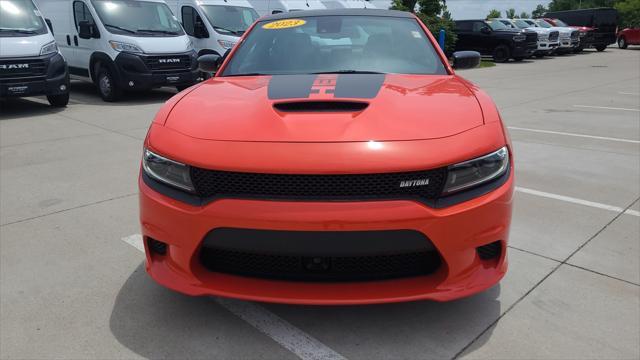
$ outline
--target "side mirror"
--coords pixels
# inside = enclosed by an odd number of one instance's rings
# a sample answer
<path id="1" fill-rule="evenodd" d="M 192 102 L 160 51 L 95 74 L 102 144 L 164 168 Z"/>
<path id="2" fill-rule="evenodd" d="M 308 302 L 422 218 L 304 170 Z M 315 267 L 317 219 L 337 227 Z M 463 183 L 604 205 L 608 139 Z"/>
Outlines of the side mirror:
<path id="1" fill-rule="evenodd" d="M 209 37 L 205 26 L 203 22 L 195 22 L 194 25 L 194 37 L 199 38 L 207 38 Z"/>
<path id="2" fill-rule="evenodd" d="M 198 66 L 200 71 L 207 73 L 213 73 L 217 70 L 221 63 L 221 57 L 216 54 L 205 54 L 198 57 Z"/>
<path id="3" fill-rule="evenodd" d="M 488 27 L 484 27 L 480 29 L 481 33 L 486 34 L 491 34 L 492 30 Z"/>
<path id="4" fill-rule="evenodd" d="M 78 23 L 78 36 L 83 39 L 90 39 L 90 38 L 94 37 L 94 26 L 87 21 L 88 20 L 83 20 Z"/>
<path id="5" fill-rule="evenodd" d="M 48 27 L 52 34 L 54 34 L 53 28 L 51 20 L 47 18 L 46 20 L 45 18 L 45 21 Z"/>
<path id="6" fill-rule="evenodd" d="M 481 57 L 480 53 L 475 51 L 459 51 L 453 53 L 453 69 L 469 69 L 477 67 L 480 63 Z"/>

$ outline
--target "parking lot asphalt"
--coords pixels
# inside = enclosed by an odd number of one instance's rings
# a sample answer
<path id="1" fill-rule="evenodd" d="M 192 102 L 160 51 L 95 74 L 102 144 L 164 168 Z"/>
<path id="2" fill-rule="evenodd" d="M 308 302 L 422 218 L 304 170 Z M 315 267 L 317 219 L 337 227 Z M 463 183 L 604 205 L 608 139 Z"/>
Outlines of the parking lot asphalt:
<path id="1" fill-rule="evenodd" d="M 517 172 L 517 188 L 509 251 L 510 271 L 500 284 L 476 296 L 448 303 L 422 302 L 367 306 L 316 307 L 249 303 L 235 300 L 187 297 L 158 286 L 144 273 L 143 254 L 135 247 L 139 232 L 137 193 L 137 178 L 144 134 L 156 111 L 175 91 L 168 89 L 133 95 L 118 103 L 103 103 L 91 85 L 73 82 L 71 104 L 65 109 L 51 109 L 42 98 L 30 98 L 0 103 L 0 359 L 76 358 L 81 359 L 152 358 L 263 359 L 327 358 L 366 359 L 639 359 L 640 354 L 640 48 L 627 50 L 609 49 L 603 53 L 588 50 L 582 54 L 508 64 L 459 72 L 493 95 L 513 139 Z"/>

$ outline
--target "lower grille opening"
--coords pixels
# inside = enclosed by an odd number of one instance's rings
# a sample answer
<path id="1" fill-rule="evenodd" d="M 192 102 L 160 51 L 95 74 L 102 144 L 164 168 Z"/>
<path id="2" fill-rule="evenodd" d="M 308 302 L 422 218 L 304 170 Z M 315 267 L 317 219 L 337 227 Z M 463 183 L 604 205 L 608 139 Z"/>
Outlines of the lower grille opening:
<path id="1" fill-rule="evenodd" d="M 167 244 L 163 242 L 156 240 L 152 238 L 148 238 L 147 243 L 148 243 L 148 247 L 151 252 L 161 255 L 165 255 L 167 252 Z"/>
<path id="2" fill-rule="evenodd" d="M 209 271 L 259 278 L 305 281 L 363 281 L 410 277 L 432 274 L 441 266 L 441 258 L 429 240 L 419 232 L 407 230 L 387 231 L 331 231 L 321 232 L 299 231 L 278 231 L 222 228 L 211 231 L 205 238 L 200 253 L 200 262 Z"/>
<path id="3" fill-rule="evenodd" d="M 478 247 L 477 250 L 478 256 L 483 260 L 488 260 L 495 259 L 500 257 L 502 252 L 502 241 L 495 241 L 495 242 L 485 245 Z"/>

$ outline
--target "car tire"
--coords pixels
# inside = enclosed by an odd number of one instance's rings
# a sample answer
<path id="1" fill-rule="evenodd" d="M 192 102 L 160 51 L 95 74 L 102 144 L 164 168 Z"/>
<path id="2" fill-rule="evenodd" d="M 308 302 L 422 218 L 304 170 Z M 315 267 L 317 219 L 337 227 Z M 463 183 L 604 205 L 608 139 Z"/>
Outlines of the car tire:
<path id="1" fill-rule="evenodd" d="M 499 63 L 503 63 L 508 61 L 510 57 L 510 50 L 508 46 L 504 45 L 499 45 L 494 49 L 493 54 L 493 58 L 494 62 Z"/>
<path id="2" fill-rule="evenodd" d="M 607 46 L 607 45 L 602 44 L 604 45 L 599 45 L 595 46 L 596 50 L 599 52 L 601 52 L 605 50 Z"/>
<path id="3" fill-rule="evenodd" d="M 626 41 L 625 37 L 621 36 L 622 37 L 619 37 L 617 42 L 620 49 L 625 49 L 629 46 L 628 45 Z"/>
<path id="4" fill-rule="evenodd" d="M 107 102 L 113 102 L 117 101 L 121 97 L 122 93 L 121 89 L 117 86 L 115 77 L 112 72 L 107 68 L 103 67 L 98 71 L 97 80 L 97 84 L 98 91 L 102 99 Z"/>
<path id="5" fill-rule="evenodd" d="M 535 57 L 539 59 L 542 58 L 546 57 L 545 56 L 545 54 L 536 54 Z"/>
<path id="6" fill-rule="evenodd" d="M 519 62 L 524 60 L 524 57 L 514 57 L 514 61 Z"/>
<path id="7" fill-rule="evenodd" d="M 48 101 L 52 107 L 66 107 L 69 101 L 69 93 L 65 93 L 67 94 L 51 95 L 47 95 L 47 99 Z"/>

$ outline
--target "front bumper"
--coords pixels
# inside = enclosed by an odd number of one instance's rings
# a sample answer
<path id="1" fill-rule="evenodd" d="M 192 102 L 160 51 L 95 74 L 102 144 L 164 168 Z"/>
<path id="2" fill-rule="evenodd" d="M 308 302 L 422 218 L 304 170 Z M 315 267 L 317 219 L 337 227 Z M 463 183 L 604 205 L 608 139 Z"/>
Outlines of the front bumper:
<path id="1" fill-rule="evenodd" d="M 559 44 L 559 41 L 539 41 L 537 45 L 537 48 L 536 53 L 542 53 L 544 54 L 549 53 L 553 51 L 558 48 Z"/>
<path id="2" fill-rule="evenodd" d="M 246 199 L 221 199 L 201 205 L 192 205 L 162 194 L 147 184 L 142 175 L 139 181 L 140 195 L 140 217 L 146 253 L 146 269 L 153 279 L 164 286 L 182 293 L 195 296 L 213 295 L 265 302 L 326 305 L 333 304 L 364 304 L 408 301 L 426 299 L 446 301 L 469 296 L 495 285 L 507 271 L 506 247 L 508 240 L 514 188 L 513 168 L 504 183 L 488 193 L 448 207 L 436 209 L 415 201 L 408 200 L 331 202 L 254 200 Z M 414 230 L 423 234 L 430 240 L 442 259 L 442 264 L 436 271 L 428 275 L 382 280 L 339 282 L 314 282 L 279 280 L 235 275 L 211 271 L 201 264 L 199 255 L 204 240 L 212 229 L 231 228 L 288 231 L 359 231 Z M 500 258 L 483 260 L 478 256 L 477 247 L 500 241 L 503 250 Z M 149 238 L 167 243 L 166 255 L 150 252 Z"/>
<path id="3" fill-rule="evenodd" d="M 151 70 L 145 62 L 145 56 L 125 53 L 121 53 L 116 57 L 115 62 L 118 72 L 118 84 L 120 88 L 136 91 L 137 90 L 147 90 L 167 86 L 189 86 L 195 84 L 200 76 L 200 73 L 197 68 L 197 59 L 193 53 L 176 54 L 181 56 L 190 55 L 190 67 L 181 69 Z M 170 58 L 173 55 L 165 55 Z"/>
<path id="4" fill-rule="evenodd" d="M 68 93 L 70 84 L 68 72 L 66 63 L 61 54 L 57 53 L 39 58 L 45 59 L 46 68 L 46 72 L 42 75 L 0 78 L 0 97 L 22 97 L 44 95 L 58 95 Z"/>

